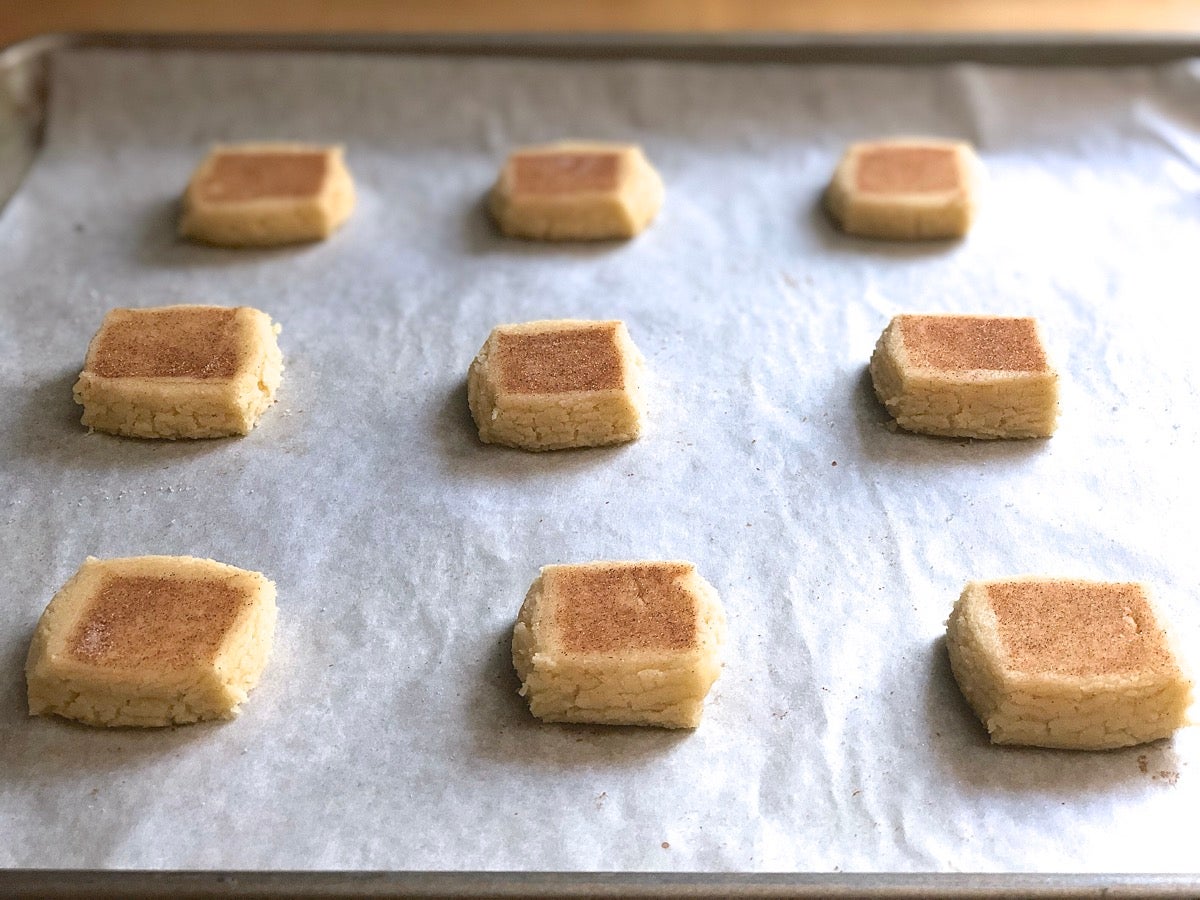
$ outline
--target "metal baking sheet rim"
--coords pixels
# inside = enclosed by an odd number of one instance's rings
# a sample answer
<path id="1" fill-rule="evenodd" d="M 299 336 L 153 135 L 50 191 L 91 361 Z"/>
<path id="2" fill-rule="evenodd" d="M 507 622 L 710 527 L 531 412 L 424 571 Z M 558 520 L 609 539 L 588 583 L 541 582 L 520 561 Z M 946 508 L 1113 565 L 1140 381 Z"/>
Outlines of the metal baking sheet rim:
<path id="1" fill-rule="evenodd" d="M 1160 63 L 1200 56 L 1200 35 L 1103 33 L 1097 34 L 1026 33 L 966 34 L 814 34 L 758 33 L 688 34 L 438 33 L 394 34 L 343 33 L 333 34 L 119 33 L 46 33 L 0 49 L 0 212 L 19 187 L 40 146 L 50 87 L 48 60 L 55 50 L 84 48 L 188 50 L 253 52 L 294 51 L 516 56 L 532 58 L 639 58 L 722 62 L 830 63 L 931 65 L 962 61 L 1019 65 L 1122 65 Z"/>
<path id="2" fill-rule="evenodd" d="M 84 48 L 237 51 L 337 51 L 546 57 L 657 58 L 721 61 L 819 62 L 929 64 L 968 61 L 1030 65 L 1122 65 L 1160 63 L 1200 56 L 1200 38 L 1175 35 L 796 35 L 762 34 L 703 35 L 529 34 L 397 35 L 67 34 L 40 35 L 0 50 L 0 211 L 17 188 L 40 148 L 50 85 L 48 59 L 56 50 Z M 13 869 L 0 872 L 0 895 L 18 897 L 219 897 L 223 896 L 458 897 L 820 897 L 866 895 L 882 897 L 1190 897 L 1200 895 L 1200 873 L 1174 876 L 1106 875 L 807 873 L 755 874 L 460 872 L 345 872 L 113 871 Z"/>
<path id="3" fill-rule="evenodd" d="M 637 897 L 648 898 L 822 898 L 864 896 L 891 898 L 957 897 L 970 898 L 1165 898 L 1195 897 L 1199 881 L 1194 877 L 1118 875 L 938 874 L 877 874 L 871 873 L 771 874 L 588 873 L 440 872 L 235 872 L 16 870 L 0 873 L 0 893 L 7 897 L 36 897 L 45 900 L 80 897 L 131 900 L 147 897 L 336 897 L 367 898 L 401 896 L 416 898 L 569 898 Z"/>
<path id="4" fill-rule="evenodd" d="M 40 147 L 50 86 L 48 60 L 54 51 L 71 48 L 144 49 L 257 52 L 294 51 L 516 56 L 532 58 L 639 58 L 722 62 L 889 64 L 931 65 L 962 61 L 1019 65 L 1122 65 L 1160 63 L 1200 56 L 1200 34 L 1040 33 L 946 34 L 670 33 L 619 34 L 507 33 L 325 34 L 143 33 L 45 33 L 0 49 L 0 212 L 16 191 Z"/>

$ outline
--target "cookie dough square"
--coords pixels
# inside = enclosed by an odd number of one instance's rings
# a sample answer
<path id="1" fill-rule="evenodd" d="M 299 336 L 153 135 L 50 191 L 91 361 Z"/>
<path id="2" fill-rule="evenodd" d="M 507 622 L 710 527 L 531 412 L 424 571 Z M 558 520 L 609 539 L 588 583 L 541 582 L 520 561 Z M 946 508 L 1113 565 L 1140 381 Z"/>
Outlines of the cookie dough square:
<path id="1" fill-rule="evenodd" d="M 102 560 L 89 557 L 45 609 L 33 637 L 25 666 L 30 715 L 57 715 L 91 725 L 156 727 L 234 717 L 260 677 L 270 651 L 276 617 L 275 585 L 261 574 L 206 559 L 162 555 Z"/>
<path id="2" fill-rule="evenodd" d="M 542 721 L 693 728 L 700 723 L 704 699 L 720 672 L 719 648 L 724 639 L 725 621 L 716 590 L 687 562 L 604 562 L 544 566 L 526 596 L 515 627 L 512 646 L 514 664 L 533 715 Z"/>
<path id="3" fill-rule="evenodd" d="M 1106 749 L 1133 745 L 1166 737 L 1187 723 L 1187 711 L 1192 701 L 1192 683 L 1182 670 L 1164 622 L 1143 585 L 1027 576 L 1005 580 L 969 582 L 956 604 L 948 621 L 947 642 L 952 671 L 966 699 L 985 725 L 993 743 L 1077 749 Z"/>
<path id="4" fill-rule="evenodd" d="M 1049 363 L 1038 324 L 1033 318 L 977 315 L 904 315 L 895 316 L 879 338 L 869 365 L 874 391 L 902 429 L 925 434 L 989 439 L 1048 437 L 1056 430 L 1058 410 L 1058 375 Z"/>
<path id="5" fill-rule="evenodd" d="M 215 147 L 194 173 L 184 195 L 180 232 L 183 236 L 211 244 L 226 246 L 272 246 L 325 239 L 351 215 L 355 201 L 353 184 L 341 148 L 283 143 L 262 143 Z"/>
<path id="6" fill-rule="evenodd" d="M 883 239 L 912 240 L 961 237 L 967 233 L 977 209 L 981 164 L 972 148 L 967 143 L 923 138 L 907 138 L 851 144 L 837 168 L 826 194 L 826 205 L 834 220 L 849 234 Z"/>
<path id="7" fill-rule="evenodd" d="M 638 146 L 615 143 L 564 142 L 520 149 L 511 154 L 490 194 L 490 208 L 504 235 L 543 240 L 593 240 L 629 238 L 641 232 L 657 215 L 664 197 L 663 183 Z"/>
<path id="8" fill-rule="evenodd" d="M 644 413 L 641 383 L 643 360 L 621 321 L 543 320 L 495 327 L 470 367 L 468 378 L 468 403 L 482 441 L 537 451 L 606 445 L 634 440 L 640 435 Z"/>
<path id="9" fill-rule="evenodd" d="M 276 338 L 279 329 L 264 312 L 251 308 L 184 305 L 143 309 L 111 309 L 89 346 L 83 369 L 74 387 L 75 401 L 84 407 L 82 423 L 91 429 L 125 436 L 147 438 L 207 438 L 248 434 L 272 402 L 283 375 L 282 358 Z"/>

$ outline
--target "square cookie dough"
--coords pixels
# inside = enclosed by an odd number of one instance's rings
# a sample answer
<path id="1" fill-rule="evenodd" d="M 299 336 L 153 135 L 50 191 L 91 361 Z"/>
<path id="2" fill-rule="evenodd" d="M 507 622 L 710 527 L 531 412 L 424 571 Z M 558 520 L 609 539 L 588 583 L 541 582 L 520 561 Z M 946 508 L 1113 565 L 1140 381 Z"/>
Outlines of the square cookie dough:
<path id="1" fill-rule="evenodd" d="M 1055 430 L 1058 412 L 1058 377 L 1048 360 L 1038 323 L 1032 318 L 977 315 L 905 315 L 895 316 L 879 338 L 870 362 L 870 372 L 876 395 L 902 429 L 925 434 L 989 439 L 1049 437 Z"/>
<path id="2" fill-rule="evenodd" d="M 162 555 L 102 560 L 89 557 L 49 604 L 38 623 L 28 654 L 26 672 L 30 715 L 57 715 L 91 725 L 158 727 L 204 720 L 233 718 L 260 676 L 271 648 L 276 615 L 275 585 L 262 575 L 206 559 Z"/>
<path id="3" fill-rule="evenodd" d="M 180 232 L 183 236 L 207 243 L 226 246 L 272 246 L 325 239 L 351 215 L 355 201 L 353 182 L 343 159 L 343 148 L 284 143 L 258 143 L 215 147 L 195 171 L 184 194 Z"/>
<path id="4" fill-rule="evenodd" d="M 479 431 L 480 440 L 535 451 L 606 445 L 634 440 L 640 435 L 644 414 L 641 381 L 643 361 L 622 321 L 542 320 L 525 323 L 501 325 L 494 328 L 473 362 L 468 373 L 468 404 Z"/>
<path id="5" fill-rule="evenodd" d="M 900 240 L 914 240 L 961 237 L 967 233 L 975 214 L 982 166 L 972 148 L 967 143 L 923 138 L 904 138 L 851 144 L 837 168 L 825 196 L 829 213 L 845 232 L 860 236 Z"/>
<path id="6" fill-rule="evenodd" d="M 1183 673 L 1165 624 L 1142 584 L 1028 577 L 968 583 L 948 620 L 947 643 L 953 673 L 967 701 L 985 725 L 993 743 L 1076 749 L 1106 749 L 1133 745 L 1166 737 L 1187 722 L 1187 712 L 1192 700 L 1192 681 Z"/>
<path id="7" fill-rule="evenodd" d="M 510 155 L 489 196 L 490 209 L 502 232 L 508 236 L 546 240 L 592 240 L 629 238 L 641 232 L 656 216 L 663 202 L 663 183 L 638 146 L 628 144 L 587 142 L 563 142 L 519 149 Z"/>
<path id="8" fill-rule="evenodd" d="M 698 574 L 690 562 L 604 562 L 544 566 L 526 596 L 515 627 L 512 646 L 514 664 L 533 715 L 542 721 L 693 728 L 700 723 L 704 699 L 720 672 L 719 648 L 724 639 L 725 621 L 716 590 Z"/>
<path id="9" fill-rule="evenodd" d="M 143 309 L 111 309 L 88 348 L 83 369 L 74 387 L 75 401 L 84 407 L 82 424 L 94 430 L 140 438 L 207 438 L 248 434 L 272 402 L 283 375 L 282 358 L 276 337 L 279 329 L 264 312 L 251 308 L 184 305 Z"/>

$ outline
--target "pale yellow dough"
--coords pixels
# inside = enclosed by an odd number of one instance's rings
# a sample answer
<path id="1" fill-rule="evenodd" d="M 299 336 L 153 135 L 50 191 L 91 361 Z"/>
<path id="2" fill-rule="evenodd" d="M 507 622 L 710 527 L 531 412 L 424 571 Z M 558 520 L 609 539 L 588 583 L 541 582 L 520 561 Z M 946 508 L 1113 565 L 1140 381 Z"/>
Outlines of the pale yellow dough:
<path id="1" fill-rule="evenodd" d="M 89 557 L 45 609 L 33 637 L 25 665 L 30 715 L 57 715 L 92 725 L 157 727 L 212 719 L 233 718 L 259 679 L 271 648 L 276 615 L 275 585 L 260 574 L 209 560 L 187 557 L 149 556 L 102 560 Z"/>
<path id="2" fill-rule="evenodd" d="M 1048 362 L 1039 326 L 1032 318 L 967 315 L 901 315 L 894 317 L 880 337 L 870 361 L 870 372 L 875 392 L 902 429 L 919 433 L 988 439 L 1048 437 L 1055 431 L 1058 413 L 1058 375 Z"/>
<path id="3" fill-rule="evenodd" d="M 606 445 L 634 440 L 640 435 L 644 414 L 641 380 L 643 360 L 621 321 L 542 320 L 519 324 L 500 325 L 493 329 L 468 371 L 468 403 L 482 441 L 537 451 Z"/>
<path id="4" fill-rule="evenodd" d="M 284 369 L 276 335 L 279 329 L 265 313 L 250 307 L 180 306 L 143 309 L 114 309 L 108 313 L 89 347 L 84 367 L 74 387 L 75 401 L 84 407 L 82 423 L 91 429 L 138 438 L 206 438 L 248 434 L 274 400 Z"/>
<path id="5" fill-rule="evenodd" d="M 183 199 L 183 213 L 179 225 L 181 235 L 206 243 L 233 247 L 282 245 L 324 239 L 348 219 L 356 203 L 353 181 L 344 161 L 343 148 L 289 143 L 256 143 L 215 146 L 192 176 Z"/>
<path id="6" fill-rule="evenodd" d="M 513 660 L 532 714 L 543 721 L 692 728 L 700 723 L 705 697 L 721 671 L 720 648 L 725 636 L 725 620 L 716 590 L 687 562 L 598 562 L 544 567 L 530 589 L 521 608 L 512 641 Z"/>
<path id="7" fill-rule="evenodd" d="M 663 183 L 638 146 L 626 144 L 571 141 L 519 149 L 510 156 L 490 193 L 489 206 L 504 235 L 543 240 L 595 240 L 633 237 L 642 231 L 656 216 L 662 204 L 664 193 Z"/>
<path id="8" fill-rule="evenodd" d="M 899 240 L 915 240 L 961 237 L 967 232 L 976 213 L 982 166 L 973 149 L 967 143 L 926 138 L 901 138 L 852 144 L 835 171 L 824 200 L 831 215 L 845 232 L 860 236 Z"/>
<path id="9" fill-rule="evenodd" d="M 947 645 L 953 673 L 967 701 L 985 725 L 993 743 L 1076 749 L 1106 749 L 1133 745 L 1166 737 L 1187 723 L 1193 685 L 1182 670 L 1169 632 L 1143 585 L 1026 576 L 1012 579 L 968 583 L 948 620 Z"/>

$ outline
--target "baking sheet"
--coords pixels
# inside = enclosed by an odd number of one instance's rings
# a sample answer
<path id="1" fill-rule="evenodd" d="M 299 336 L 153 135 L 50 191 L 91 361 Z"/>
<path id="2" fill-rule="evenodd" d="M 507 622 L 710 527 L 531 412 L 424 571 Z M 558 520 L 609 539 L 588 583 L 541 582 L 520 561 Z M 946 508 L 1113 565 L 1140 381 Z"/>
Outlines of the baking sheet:
<path id="1" fill-rule="evenodd" d="M 1197 730 L 1145 747 L 1101 754 L 991 748 L 952 683 L 940 634 L 950 606 L 966 579 L 1035 572 L 1150 581 L 1194 659 L 1200 641 L 1192 515 L 1197 503 L 1194 248 L 1200 245 L 1200 68 L 1193 63 L 1111 70 L 805 66 L 91 51 L 58 54 L 46 147 L 0 220 L 0 526 L 9 567 L 0 636 L 0 865 L 62 867 L 1166 872 L 1194 870 Z M 101 731 L 25 716 L 22 662 L 37 615 L 85 555 L 196 554 L 263 571 L 279 584 L 280 622 L 271 666 L 238 721 L 153 732 Z M 541 564 L 601 558 L 690 558 L 722 594 L 731 627 L 726 667 L 695 733 L 539 725 L 517 695 L 506 643 L 521 597 Z M 287 369 L 279 403 L 244 440 L 149 444 L 83 432 L 69 389 L 105 309 L 178 302 L 254 304 L 280 321 Z M 1051 441 L 991 444 L 917 437 L 887 430 L 864 367 L 887 318 L 901 310 L 1037 314 L 1063 376 L 1061 429 Z M 465 369 L 493 323 L 551 316 L 622 317 L 649 362 L 651 414 L 649 433 L 628 447 L 535 455 L 477 444 L 465 404 Z M 331 241 L 309 247 L 241 252 L 191 246 L 174 238 L 177 194 L 210 142 L 248 139 L 342 141 L 361 196 L 353 221 Z M 502 240 L 487 222 L 480 200 L 510 146 L 568 136 L 638 140 L 664 176 L 669 199 L 654 228 L 629 244 L 559 247 Z M 973 140 L 990 170 L 984 212 L 966 242 L 905 247 L 845 238 L 831 229 L 815 202 L 843 146 L 853 138 L 925 132 Z"/>

